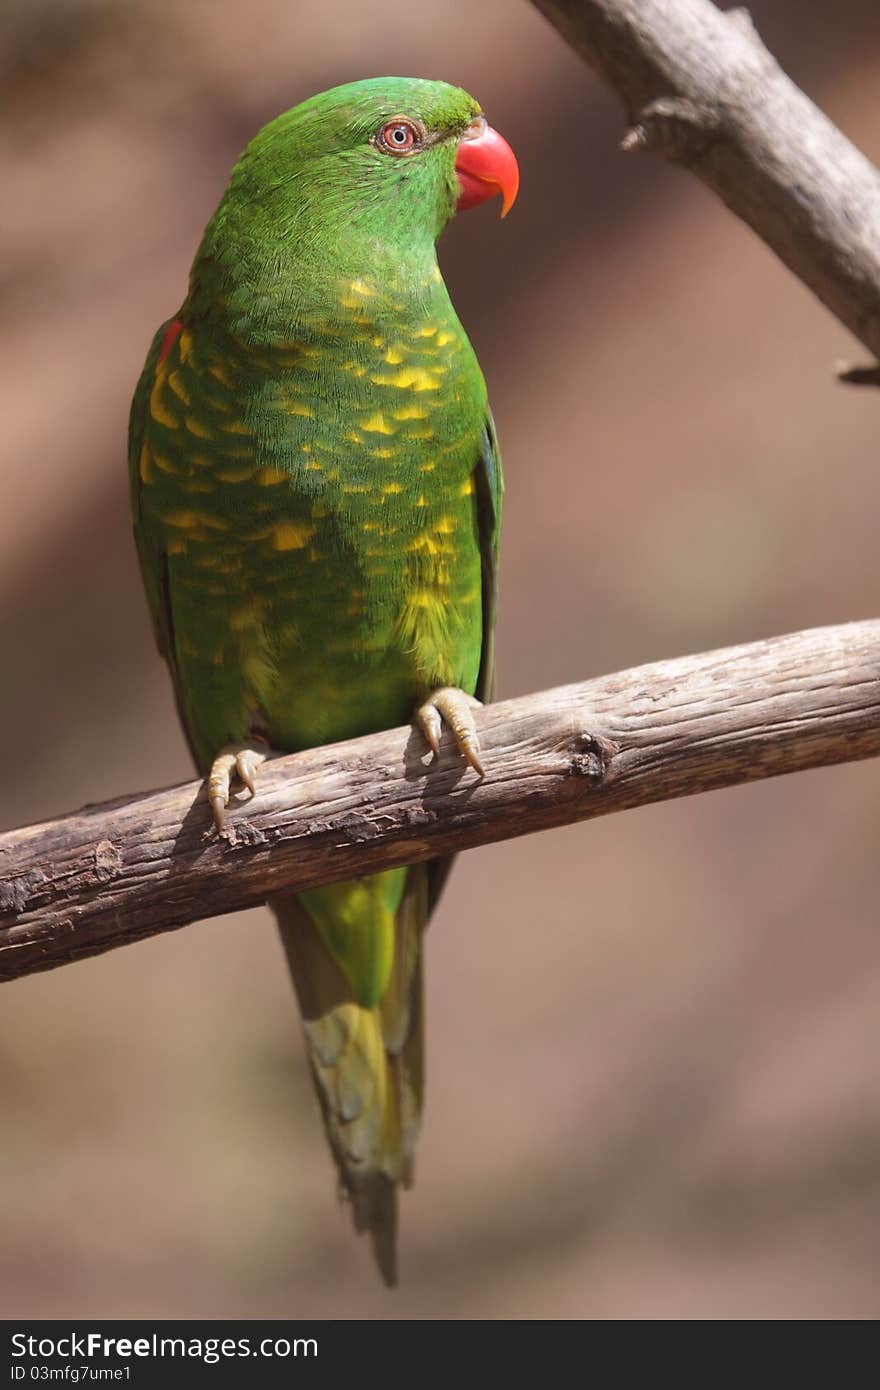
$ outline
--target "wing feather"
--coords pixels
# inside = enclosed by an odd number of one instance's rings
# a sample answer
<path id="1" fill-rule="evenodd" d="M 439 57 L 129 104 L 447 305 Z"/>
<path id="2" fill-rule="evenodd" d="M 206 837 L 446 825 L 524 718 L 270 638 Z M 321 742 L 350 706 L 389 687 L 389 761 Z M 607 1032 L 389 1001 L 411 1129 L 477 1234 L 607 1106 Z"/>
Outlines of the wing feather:
<path id="1" fill-rule="evenodd" d="M 495 630 L 497 606 L 499 542 L 504 484 L 500 453 L 492 414 L 488 412 L 480 443 L 480 453 L 473 472 L 475 517 L 480 546 L 482 585 L 482 645 L 480 666 L 475 694 L 482 702 L 490 702 L 494 698 L 495 682 Z M 453 857 L 430 861 L 427 866 L 428 882 L 427 918 L 433 912 L 453 863 Z"/>

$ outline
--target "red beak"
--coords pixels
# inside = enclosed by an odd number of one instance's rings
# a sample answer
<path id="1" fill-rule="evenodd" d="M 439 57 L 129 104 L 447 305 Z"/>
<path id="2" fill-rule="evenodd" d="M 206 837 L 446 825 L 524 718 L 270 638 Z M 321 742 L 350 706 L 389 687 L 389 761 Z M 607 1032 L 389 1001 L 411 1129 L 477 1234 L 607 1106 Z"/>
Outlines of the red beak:
<path id="1" fill-rule="evenodd" d="M 519 171 L 515 156 L 511 148 L 501 135 L 485 122 L 484 118 L 477 117 L 460 142 L 455 162 L 455 169 L 461 191 L 457 203 L 457 210 L 469 209 L 497 195 L 502 194 L 502 218 L 510 210 L 516 198 L 519 185 Z"/>

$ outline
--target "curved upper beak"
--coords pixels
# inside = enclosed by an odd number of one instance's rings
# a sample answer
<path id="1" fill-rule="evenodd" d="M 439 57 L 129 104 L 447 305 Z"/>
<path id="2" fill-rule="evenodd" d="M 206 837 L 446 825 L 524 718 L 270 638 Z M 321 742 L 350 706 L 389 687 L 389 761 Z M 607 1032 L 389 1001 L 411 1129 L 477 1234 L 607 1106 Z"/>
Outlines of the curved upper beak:
<path id="1" fill-rule="evenodd" d="M 519 171 L 515 155 L 506 140 L 479 117 L 464 135 L 459 145 L 454 166 L 461 191 L 457 203 L 457 210 L 466 210 L 500 194 L 502 198 L 502 218 L 510 210 L 517 196 L 519 184 Z"/>

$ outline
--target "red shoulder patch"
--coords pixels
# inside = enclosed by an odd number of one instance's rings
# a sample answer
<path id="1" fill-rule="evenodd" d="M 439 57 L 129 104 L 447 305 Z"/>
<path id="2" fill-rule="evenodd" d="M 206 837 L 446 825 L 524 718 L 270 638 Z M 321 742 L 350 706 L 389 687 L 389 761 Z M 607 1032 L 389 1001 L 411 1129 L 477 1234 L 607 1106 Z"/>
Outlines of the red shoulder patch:
<path id="1" fill-rule="evenodd" d="M 160 364 L 164 362 L 168 356 L 174 344 L 184 327 L 183 321 L 178 318 L 174 318 L 169 323 L 163 336 L 158 356 L 158 363 Z"/>

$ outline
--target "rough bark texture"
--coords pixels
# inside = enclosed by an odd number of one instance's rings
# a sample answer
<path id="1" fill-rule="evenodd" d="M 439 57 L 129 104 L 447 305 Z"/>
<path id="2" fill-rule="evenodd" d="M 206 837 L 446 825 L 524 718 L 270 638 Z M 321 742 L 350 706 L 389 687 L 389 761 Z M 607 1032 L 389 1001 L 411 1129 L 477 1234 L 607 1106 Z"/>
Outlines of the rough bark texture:
<path id="1" fill-rule="evenodd" d="M 814 630 L 734 648 L 659 663 L 491 706 L 478 716 L 487 775 L 481 782 L 464 764 L 446 735 L 439 763 L 433 764 L 418 733 L 403 728 L 274 760 L 261 770 L 258 798 L 233 804 L 223 839 L 213 829 L 203 787 L 199 782 L 82 809 L 59 820 L 0 835 L 0 980 L 50 968 L 206 917 L 258 904 L 282 888 L 304 888 L 612 812 L 736 783 L 880 754 L 880 620 Z"/>
<path id="2" fill-rule="evenodd" d="M 775 253 L 872 352 L 880 358 L 880 174 L 786 75 L 760 41 L 744 8 L 722 12 L 709 0 L 534 0 L 535 4 L 623 100 L 631 127 L 622 147 L 651 149 L 690 169 L 765 240 Z"/>

